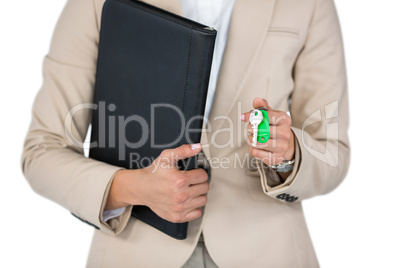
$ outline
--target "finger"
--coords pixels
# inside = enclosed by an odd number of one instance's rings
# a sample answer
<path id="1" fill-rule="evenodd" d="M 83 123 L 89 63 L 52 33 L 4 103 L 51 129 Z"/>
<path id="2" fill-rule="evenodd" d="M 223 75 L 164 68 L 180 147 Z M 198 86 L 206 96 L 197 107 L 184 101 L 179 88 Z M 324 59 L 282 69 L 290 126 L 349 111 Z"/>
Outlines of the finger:
<path id="1" fill-rule="evenodd" d="M 207 201 L 207 196 L 205 195 L 201 195 L 191 200 L 187 201 L 187 205 L 186 203 L 187 209 L 184 211 L 187 213 L 191 211 L 202 207 L 206 205 Z"/>
<path id="2" fill-rule="evenodd" d="M 191 198 L 195 198 L 201 195 L 207 194 L 210 188 L 210 187 L 209 183 L 205 182 L 203 183 L 192 185 L 189 188 L 190 199 Z"/>
<path id="3" fill-rule="evenodd" d="M 287 113 L 280 111 L 272 110 L 267 112 L 268 114 L 270 127 L 272 125 L 278 125 L 276 126 L 283 125 L 291 126 L 291 120 L 288 114 Z"/>
<path id="4" fill-rule="evenodd" d="M 266 164 L 270 166 L 274 165 L 278 165 L 280 163 L 284 160 L 283 156 L 280 156 L 273 152 L 268 151 L 259 149 L 257 148 L 250 147 L 249 151 L 252 156 L 262 161 Z"/>
<path id="5" fill-rule="evenodd" d="M 242 120 L 244 122 L 249 122 L 250 112 L 247 112 L 240 115 L 240 120 Z"/>
<path id="6" fill-rule="evenodd" d="M 185 171 L 184 174 L 187 185 L 194 185 L 206 182 L 208 179 L 208 174 L 204 169 L 198 168 L 200 169 L 194 169 L 189 171 Z"/>
<path id="7" fill-rule="evenodd" d="M 258 97 L 256 98 L 255 98 L 253 102 L 253 106 L 255 109 L 259 108 L 264 107 L 268 109 L 268 111 L 273 110 L 269 105 L 267 100 L 265 99 L 263 99 L 259 97 Z"/>
<path id="8" fill-rule="evenodd" d="M 161 156 L 170 160 L 170 162 L 175 163 L 180 160 L 182 160 L 196 155 L 201 151 L 202 147 L 200 143 L 196 143 L 198 144 L 186 144 L 176 148 L 164 150 L 161 154 Z"/>
<path id="9" fill-rule="evenodd" d="M 188 222 L 196 219 L 202 216 L 202 210 L 198 208 L 198 209 L 193 210 L 189 212 L 188 212 L 184 218 L 183 222 Z"/>
<path id="10" fill-rule="evenodd" d="M 269 105 L 267 101 L 267 100 L 258 97 L 254 99 L 253 104 L 254 109 L 261 108 L 263 107 L 268 109 L 268 111 L 274 111 Z M 249 121 L 250 113 L 251 112 L 247 112 L 240 115 L 240 120 L 244 121 L 242 122 L 247 122 Z"/>

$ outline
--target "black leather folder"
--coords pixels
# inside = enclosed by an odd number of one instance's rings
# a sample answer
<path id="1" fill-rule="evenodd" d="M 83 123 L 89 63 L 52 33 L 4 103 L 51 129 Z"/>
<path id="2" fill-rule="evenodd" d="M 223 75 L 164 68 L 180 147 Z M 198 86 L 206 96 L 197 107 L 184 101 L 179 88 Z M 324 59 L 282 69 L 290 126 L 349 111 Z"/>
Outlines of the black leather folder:
<path id="1" fill-rule="evenodd" d="M 142 2 L 134 0 L 107 0 L 103 6 L 94 97 L 96 107 L 93 111 L 91 141 L 93 145 L 89 152 L 91 158 L 129 169 L 145 168 L 165 149 L 178 147 L 183 144 L 196 143 L 200 142 L 203 118 L 216 33 L 214 29 Z M 186 239 L 188 223 L 175 224 L 162 219 L 146 206 L 134 206 L 132 212 L 133 216 L 176 239 Z M 191 159 L 181 166 L 186 170 L 195 168 L 195 160 Z"/>

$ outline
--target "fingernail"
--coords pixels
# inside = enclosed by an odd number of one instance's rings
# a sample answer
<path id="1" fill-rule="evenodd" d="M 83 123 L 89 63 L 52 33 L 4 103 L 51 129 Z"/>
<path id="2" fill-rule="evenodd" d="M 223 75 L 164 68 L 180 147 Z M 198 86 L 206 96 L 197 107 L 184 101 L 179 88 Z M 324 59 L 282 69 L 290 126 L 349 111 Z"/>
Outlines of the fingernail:
<path id="1" fill-rule="evenodd" d="M 201 148 L 201 144 L 199 143 L 195 143 L 197 144 L 192 144 L 191 147 L 192 150 L 199 149 Z"/>
<path id="2" fill-rule="evenodd" d="M 245 115 L 243 114 L 240 115 L 240 120 L 244 120 L 245 119 Z"/>

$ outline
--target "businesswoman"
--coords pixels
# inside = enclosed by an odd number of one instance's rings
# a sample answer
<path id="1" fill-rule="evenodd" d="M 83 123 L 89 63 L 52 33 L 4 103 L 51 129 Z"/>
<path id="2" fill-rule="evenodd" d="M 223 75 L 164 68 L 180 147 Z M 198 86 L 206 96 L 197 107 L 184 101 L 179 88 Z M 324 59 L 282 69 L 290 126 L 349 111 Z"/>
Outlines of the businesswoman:
<path id="1" fill-rule="evenodd" d="M 218 31 L 206 109 L 208 119 L 200 144 L 190 144 L 162 152 L 160 158 L 169 163 L 171 155 L 184 158 L 203 153 L 210 166 L 210 184 L 206 172 L 200 169 L 184 173 L 169 165 L 155 167 L 155 163 L 143 169 L 128 170 L 84 157 L 82 148 L 76 146 L 66 135 L 65 119 L 71 109 L 79 104 L 92 103 L 103 0 L 68 0 L 55 29 L 50 49 L 43 62 L 44 81 L 33 105 L 32 121 L 25 141 L 22 159 L 22 168 L 29 183 L 36 192 L 60 204 L 74 215 L 95 228 L 87 266 L 94 267 L 317 267 L 318 264 L 304 218 L 302 207 L 303 200 L 332 191 L 345 177 L 349 165 L 348 120 L 348 101 L 343 47 L 339 24 L 333 0 L 219 0 L 209 1 L 149 0 L 145 2 L 212 26 Z M 184 240 L 176 240 L 135 218 L 130 216 L 133 205 L 146 205 L 161 217 L 173 222 L 189 222 L 188 237 Z M 251 138 L 244 134 L 249 130 L 247 110 L 260 107 L 267 107 L 271 125 L 271 140 L 254 148 L 250 143 Z M 75 114 L 69 126 L 75 139 L 83 143 L 91 120 L 90 109 L 84 109 Z"/>

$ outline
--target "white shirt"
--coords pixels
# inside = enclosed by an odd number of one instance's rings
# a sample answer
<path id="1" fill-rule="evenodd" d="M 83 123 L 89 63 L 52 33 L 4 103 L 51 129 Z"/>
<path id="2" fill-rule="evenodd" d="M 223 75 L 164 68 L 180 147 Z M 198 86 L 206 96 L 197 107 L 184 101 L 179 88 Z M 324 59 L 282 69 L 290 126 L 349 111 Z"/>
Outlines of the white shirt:
<path id="1" fill-rule="evenodd" d="M 217 34 L 213 56 L 209 84 L 208 92 L 205 110 L 205 118 L 208 119 L 213 102 L 214 95 L 216 90 L 217 81 L 220 67 L 225 48 L 229 30 L 230 22 L 235 0 L 181 0 L 183 13 L 184 17 L 201 23 L 205 25 L 210 26 L 217 30 Z"/>
<path id="2" fill-rule="evenodd" d="M 235 0 L 181 0 L 183 13 L 183 16 L 190 19 L 211 27 L 217 30 L 217 34 L 213 56 L 208 91 L 205 109 L 205 118 L 208 119 L 212 106 L 216 88 L 219 71 L 227 40 L 230 24 L 230 22 Z M 125 208 L 120 208 L 114 210 L 104 211 L 103 216 L 103 221 L 107 221 L 112 218 L 117 217 L 123 213 Z"/>

